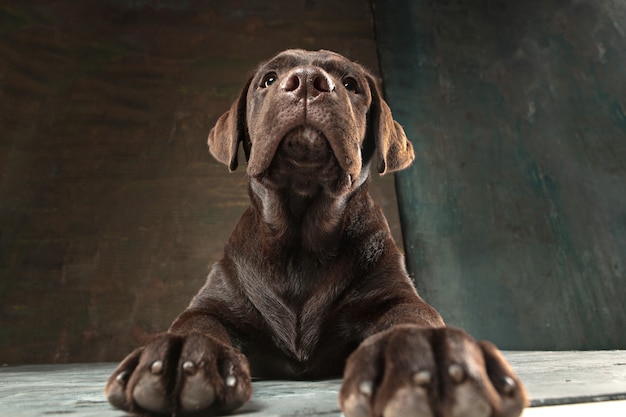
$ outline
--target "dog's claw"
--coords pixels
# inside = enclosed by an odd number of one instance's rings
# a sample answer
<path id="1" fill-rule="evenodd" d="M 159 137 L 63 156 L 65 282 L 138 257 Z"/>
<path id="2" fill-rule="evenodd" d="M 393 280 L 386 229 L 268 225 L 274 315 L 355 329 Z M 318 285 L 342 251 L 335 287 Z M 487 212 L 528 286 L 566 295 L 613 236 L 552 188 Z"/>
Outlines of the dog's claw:
<path id="1" fill-rule="evenodd" d="M 182 366 L 183 371 L 188 375 L 193 375 L 197 372 L 197 368 L 195 363 L 191 361 L 185 361 Z"/>
<path id="2" fill-rule="evenodd" d="M 432 374 L 431 372 L 427 370 L 423 370 L 418 372 L 414 374 L 413 379 L 414 383 L 419 386 L 423 386 L 422 387 L 430 385 L 430 384 L 432 380 Z"/>
<path id="3" fill-rule="evenodd" d="M 502 385 L 503 393 L 508 396 L 512 395 L 515 391 L 517 387 L 517 385 L 514 379 L 509 376 L 506 376 L 502 378 Z"/>
<path id="4" fill-rule="evenodd" d="M 115 378 L 118 383 L 122 385 L 125 385 L 129 378 L 130 374 L 128 371 L 123 371 L 119 373 L 116 378 Z"/>
<path id="5" fill-rule="evenodd" d="M 462 366 L 458 364 L 453 364 L 449 366 L 448 371 L 449 375 L 455 383 L 459 384 L 460 383 L 465 379 L 465 372 Z"/>
<path id="6" fill-rule="evenodd" d="M 237 378 L 233 375 L 231 375 L 227 377 L 225 381 L 226 386 L 231 387 L 231 388 L 236 386 L 237 384 Z"/>
<path id="7" fill-rule="evenodd" d="M 150 372 L 154 375 L 160 375 L 163 371 L 163 363 L 161 360 L 157 360 L 153 362 L 150 368 Z"/>
<path id="8" fill-rule="evenodd" d="M 373 393 L 373 381 L 367 380 L 363 381 L 359 384 L 359 391 L 364 395 L 367 397 L 371 397 Z"/>

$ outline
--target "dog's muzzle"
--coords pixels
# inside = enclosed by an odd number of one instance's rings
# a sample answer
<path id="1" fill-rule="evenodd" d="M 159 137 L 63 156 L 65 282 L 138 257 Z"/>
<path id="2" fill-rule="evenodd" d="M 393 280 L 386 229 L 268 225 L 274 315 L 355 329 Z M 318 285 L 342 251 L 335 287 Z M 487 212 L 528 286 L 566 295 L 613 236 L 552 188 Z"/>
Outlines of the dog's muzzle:
<path id="1" fill-rule="evenodd" d="M 297 167 L 299 166 L 306 167 L 320 165 L 327 163 L 330 158 L 334 158 L 331 148 L 326 138 L 322 132 L 309 126 L 301 126 L 290 131 L 282 140 L 277 151 L 275 158 L 283 158 Z"/>

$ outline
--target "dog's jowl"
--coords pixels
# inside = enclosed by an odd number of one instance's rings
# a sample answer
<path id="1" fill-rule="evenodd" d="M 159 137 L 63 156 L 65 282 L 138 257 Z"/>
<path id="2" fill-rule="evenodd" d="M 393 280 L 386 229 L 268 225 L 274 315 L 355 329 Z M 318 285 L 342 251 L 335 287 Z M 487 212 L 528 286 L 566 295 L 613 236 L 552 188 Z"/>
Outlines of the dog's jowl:
<path id="1" fill-rule="evenodd" d="M 130 413 L 183 415 L 196 412 L 227 413 L 243 405 L 252 395 L 251 376 L 298 379 L 343 376 L 339 405 L 346 416 L 518 417 L 527 401 L 520 381 L 493 344 L 475 341 L 462 330 L 446 327 L 439 314 L 419 297 L 406 271 L 403 256 L 394 243 L 386 219 L 368 194 L 368 178 L 372 164 L 380 175 L 406 168 L 414 158 L 413 148 L 382 97 L 373 77 L 361 66 L 331 51 L 287 50 L 259 66 L 227 113 L 220 117 L 208 137 L 209 152 L 232 171 L 238 168 L 237 150 L 242 147 L 247 160 L 250 204 L 225 245 L 223 258 L 213 266 L 205 284 L 168 330 L 126 357 L 107 381 L 106 394 L 111 404 Z"/>

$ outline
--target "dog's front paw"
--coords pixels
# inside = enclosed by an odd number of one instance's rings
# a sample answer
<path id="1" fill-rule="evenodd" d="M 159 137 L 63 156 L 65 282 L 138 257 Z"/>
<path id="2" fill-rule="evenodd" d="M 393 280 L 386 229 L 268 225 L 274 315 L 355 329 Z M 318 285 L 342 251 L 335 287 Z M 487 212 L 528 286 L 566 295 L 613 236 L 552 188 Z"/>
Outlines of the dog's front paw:
<path id="1" fill-rule="evenodd" d="M 172 414 L 181 415 L 204 411 L 222 413 L 231 411 L 239 407 L 249 399 L 252 391 L 248 362 L 242 354 L 211 337 L 200 334 L 181 336 L 170 334 L 161 334 L 144 347 L 135 350 L 124 359 L 110 377 L 105 388 L 105 394 L 112 405 L 128 412 L 143 414 Z"/>
<path id="2" fill-rule="evenodd" d="M 520 415 L 527 402 L 525 390 L 520 381 L 495 346 L 487 342 L 477 342 L 461 330 L 448 328 L 434 329 L 423 329 L 413 326 L 397 326 L 366 340 L 348 359 L 339 398 L 341 408 L 346 417 L 435 417 L 515 417 Z"/>

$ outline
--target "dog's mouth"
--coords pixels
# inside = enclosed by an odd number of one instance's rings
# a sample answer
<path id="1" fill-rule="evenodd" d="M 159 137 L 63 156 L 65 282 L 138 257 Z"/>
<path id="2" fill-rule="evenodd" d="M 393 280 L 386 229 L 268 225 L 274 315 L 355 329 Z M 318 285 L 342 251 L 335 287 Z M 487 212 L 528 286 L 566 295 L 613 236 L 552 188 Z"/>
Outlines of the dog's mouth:
<path id="1" fill-rule="evenodd" d="M 321 167 L 334 159 L 334 154 L 326 137 L 321 131 L 309 126 L 300 126 L 293 129 L 287 133 L 280 143 L 275 156 L 275 160 L 279 160 L 292 166 L 295 170 Z"/>
<path id="2" fill-rule="evenodd" d="M 351 177 L 341 167 L 325 134 L 319 130 L 309 126 L 305 125 L 294 128 L 287 133 L 280 142 L 274 155 L 269 168 L 264 176 L 266 183 L 298 195 L 306 197 L 317 195 L 321 191 L 332 193 L 341 193 L 346 191 L 352 183 Z"/>

